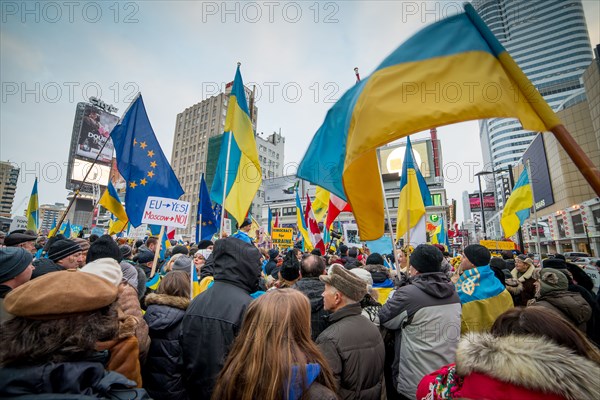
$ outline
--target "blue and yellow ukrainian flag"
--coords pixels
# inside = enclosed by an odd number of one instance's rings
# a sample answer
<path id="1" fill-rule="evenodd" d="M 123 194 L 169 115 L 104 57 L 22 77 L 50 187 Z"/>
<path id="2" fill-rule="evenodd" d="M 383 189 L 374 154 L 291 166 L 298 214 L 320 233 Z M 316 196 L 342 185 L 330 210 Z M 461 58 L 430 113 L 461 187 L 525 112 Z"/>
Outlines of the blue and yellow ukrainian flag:
<path id="1" fill-rule="evenodd" d="M 272 218 L 272 212 L 270 208 L 270 206 L 268 206 L 268 235 L 271 236 L 272 236 L 273 221 Z"/>
<path id="2" fill-rule="evenodd" d="M 146 287 L 152 290 L 156 290 L 158 287 L 161 280 L 161 277 L 157 270 L 152 278 L 146 282 Z"/>
<path id="3" fill-rule="evenodd" d="M 430 192 L 426 183 L 413 156 L 412 147 L 410 137 L 407 137 L 407 141 L 402 169 L 402 174 L 400 182 L 400 194 L 397 213 L 396 240 L 405 235 L 408 231 L 414 228 L 425 215 L 426 211 L 425 207 L 432 205 Z"/>
<path id="4" fill-rule="evenodd" d="M 36 177 L 29 200 L 28 206 L 26 211 L 27 223 L 27 229 L 33 231 L 37 233 L 39 225 L 39 211 L 38 190 L 37 185 L 38 181 Z"/>
<path id="5" fill-rule="evenodd" d="M 71 238 L 72 233 L 71 231 L 71 227 L 70 220 L 67 220 L 66 224 L 63 224 L 64 228 L 61 227 L 60 233 L 64 235 L 67 239 Z"/>
<path id="6" fill-rule="evenodd" d="M 226 210 L 238 221 L 243 221 L 246 216 L 255 195 L 262 181 L 262 174 L 258 156 L 253 128 L 249 113 L 240 69 L 238 64 L 230 96 L 222 141 L 216 173 L 212 184 L 210 196 L 214 202 L 224 205 Z M 227 179 L 226 198 L 223 199 L 225 176 Z"/>
<path id="7" fill-rule="evenodd" d="M 315 135 L 298 169 L 298 176 L 324 188 L 350 203 L 358 224 L 361 240 L 376 240 L 384 234 L 384 207 L 376 148 L 398 139 L 431 128 L 463 121 L 499 117 L 511 117 L 519 119 L 524 129 L 535 131 L 548 131 L 562 123 L 468 2 L 464 13 L 449 17 L 427 27 L 410 38 L 382 62 L 371 76 L 352 86 L 328 112 L 324 122 Z"/>
<path id="8" fill-rule="evenodd" d="M 148 118 L 141 94 L 133 102 L 121 120 L 112 130 L 111 135 L 116 153 L 117 165 L 119 172 L 126 182 L 125 209 L 132 226 L 138 227 L 141 222 L 147 199 L 150 196 L 178 199 L 184 192 L 176 176 L 162 150 Z"/>
<path id="9" fill-rule="evenodd" d="M 310 251 L 313 249 L 313 245 L 311 241 L 308 233 L 304 216 L 304 212 L 299 195 L 296 188 L 296 204 L 297 226 L 300 233 L 303 239 L 303 246 L 305 251 Z"/>
<path id="10" fill-rule="evenodd" d="M 534 198 L 532 189 L 526 167 L 521 174 L 512 191 L 504 207 L 500 222 L 504 231 L 505 237 L 509 237 L 515 234 L 526 219 L 529 218 L 530 210 L 534 204 Z"/>
<path id="11" fill-rule="evenodd" d="M 123 231 L 128 222 L 127 214 L 122 204 L 118 194 L 111 181 L 109 180 L 107 188 L 98 203 L 111 212 L 116 219 L 109 225 L 108 234 L 111 235 Z"/>

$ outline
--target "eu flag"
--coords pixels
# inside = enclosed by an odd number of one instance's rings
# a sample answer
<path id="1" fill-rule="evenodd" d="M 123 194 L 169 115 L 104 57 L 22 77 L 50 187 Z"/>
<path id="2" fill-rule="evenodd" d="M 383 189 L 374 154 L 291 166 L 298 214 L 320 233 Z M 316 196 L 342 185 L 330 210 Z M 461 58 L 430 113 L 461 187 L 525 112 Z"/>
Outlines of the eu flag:
<path id="1" fill-rule="evenodd" d="M 210 197 L 204 178 L 204 174 L 202 174 L 200 184 L 199 194 L 198 211 L 197 213 L 196 244 L 201 240 L 209 240 L 217 231 L 217 222 L 215 218 L 215 214 L 212 207 L 212 203 Z"/>
<path id="2" fill-rule="evenodd" d="M 184 192 L 176 176 L 166 158 L 158 142 L 147 115 L 142 98 L 141 93 L 130 107 L 120 122 L 112 130 L 111 135 L 116 153 L 118 171 L 127 182 L 125 201 L 125 208 L 131 224 L 135 227 L 140 226 L 146 201 L 149 196 L 154 196 L 178 199 Z"/>

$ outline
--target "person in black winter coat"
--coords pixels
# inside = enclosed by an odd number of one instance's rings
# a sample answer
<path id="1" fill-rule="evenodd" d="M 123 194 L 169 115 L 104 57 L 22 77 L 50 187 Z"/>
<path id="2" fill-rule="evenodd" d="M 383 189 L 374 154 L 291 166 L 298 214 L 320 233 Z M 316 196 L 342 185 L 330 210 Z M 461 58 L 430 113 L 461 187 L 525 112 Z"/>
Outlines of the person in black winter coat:
<path id="1" fill-rule="evenodd" d="M 143 380 L 144 386 L 152 398 L 156 400 L 187 400 L 187 395 L 183 383 L 181 369 L 177 363 L 181 354 L 181 347 L 179 341 L 181 322 L 190 303 L 190 287 L 189 274 L 183 271 L 171 271 L 163 277 L 156 292 L 148 295 L 145 300 L 147 307 L 144 319 L 148 324 L 151 342 L 146 362 L 143 368 Z"/>
<path id="2" fill-rule="evenodd" d="M 273 271 L 276 267 L 277 265 L 277 261 L 276 259 L 279 255 L 279 251 L 276 249 L 270 249 L 269 252 L 269 260 L 265 266 L 265 275 L 271 275 Z"/>
<path id="3" fill-rule="evenodd" d="M 190 398 L 199 400 L 210 399 L 217 377 L 224 364 L 225 359 L 234 340 L 239 332 L 246 309 L 253 299 L 250 295 L 258 289 L 262 270 L 260 260 L 262 255 L 255 246 L 233 237 L 216 240 L 213 251 L 205 267 L 211 264 L 214 283 L 210 288 L 197 296 L 190 304 L 183 319 L 180 340 L 182 356 L 184 383 Z"/>
<path id="4" fill-rule="evenodd" d="M 314 341 L 324 329 L 328 327 L 327 317 L 330 313 L 324 309 L 323 299 L 322 294 L 325 288 L 325 284 L 318 277 L 324 274 L 325 264 L 322 258 L 315 255 L 310 255 L 301 261 L 301 272 L 302 278 L 291 287 L 300 291 L 308 297 L 311 305 L 311 337 Z"/>

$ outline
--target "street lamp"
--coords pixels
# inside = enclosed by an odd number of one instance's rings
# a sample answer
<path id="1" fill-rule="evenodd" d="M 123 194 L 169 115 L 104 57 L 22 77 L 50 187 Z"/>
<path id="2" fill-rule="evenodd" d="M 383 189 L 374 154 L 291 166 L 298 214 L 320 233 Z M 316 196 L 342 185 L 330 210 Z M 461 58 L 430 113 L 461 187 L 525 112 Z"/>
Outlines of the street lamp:
<path id="1" fill-rule="evenodd" d="M 487 240 L 486 224 L 485 219 L 482 188 L 481 185 L 481 176 L 484 175 L 489 175 L 494 173 L 495 172 L 487 171 L 482 171 L 475 174 L 478 178 L 479 191 L 480 197 L 480 206 L 482 221 L 484 240 Z"/>

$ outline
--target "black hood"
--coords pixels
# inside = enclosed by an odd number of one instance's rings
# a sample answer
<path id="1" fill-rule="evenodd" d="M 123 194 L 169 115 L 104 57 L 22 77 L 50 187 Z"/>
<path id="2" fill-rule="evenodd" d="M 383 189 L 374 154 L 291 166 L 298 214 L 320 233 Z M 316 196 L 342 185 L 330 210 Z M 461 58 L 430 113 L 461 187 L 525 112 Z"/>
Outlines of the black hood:
<path id="1" fill-rule="evenodd" d="M 262 255 L 255 246 L 233 237 L 217 240 L 214 246 L 212 254 L 214 266 L 212 266 L 214 279 L 217 282 L 226 282 L 239 287 L 245 290 L 249 293 L 255 292 L 258 288 L 260 278 L 262 270 L 260 260 Z"/>
<path id="2" fill-rule="evenodd" d="M 416 286 L 424 292 L 434 297 L 442 299 L 447 298 L 456 293 L 455 287 L 451 282 L 446 274 L 442 272 L 436 272 L 432 273 L 425 273 L 419 274 L 412 278 L 411 279 L 411 283 Z"/>

